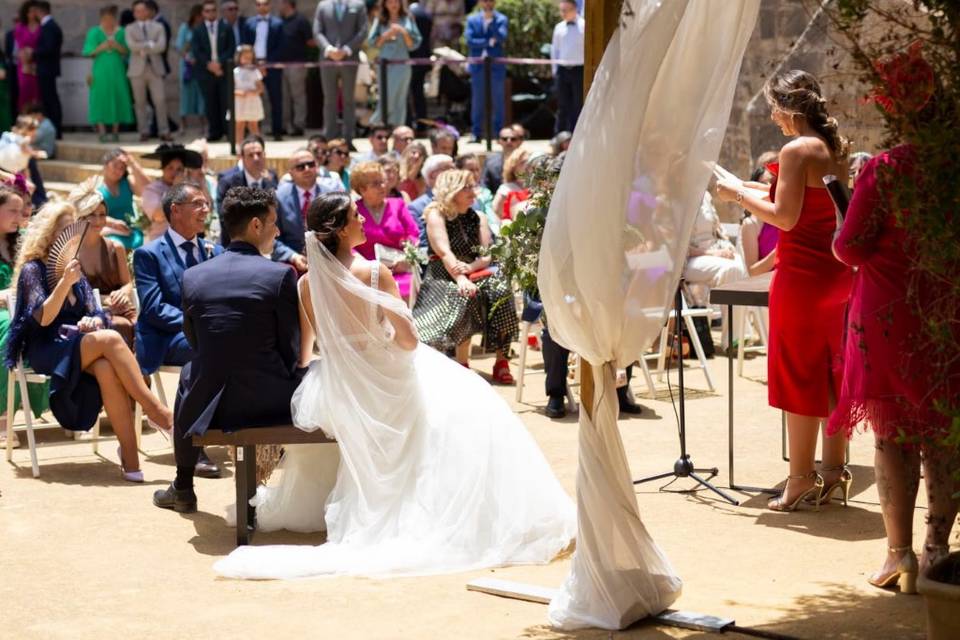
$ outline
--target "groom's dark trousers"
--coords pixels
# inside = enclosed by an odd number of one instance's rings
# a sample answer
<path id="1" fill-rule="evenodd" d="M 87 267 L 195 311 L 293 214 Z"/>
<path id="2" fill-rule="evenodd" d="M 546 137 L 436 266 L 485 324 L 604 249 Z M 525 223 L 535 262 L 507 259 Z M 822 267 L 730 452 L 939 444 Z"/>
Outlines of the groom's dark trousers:
<path id="1" fill-rule="evenodd" d="M 192 445 L 192 434 L 204 434 L 208 428 L 230 431 L 242 428 L 291 423 L 290 401 L 303 373 L 298 369 L 300 341 L 296 276 L 289 266 L 263 258 L 254 245 L 234 240 L 221 256 L 201 263 L 185 271 L 182 284 L 183 324 L 184 334 L 196 355 L 182 370 L 177 393 L 174 420 L 178 490 L 192 486 L 193 471 L 200 449 Z"/>

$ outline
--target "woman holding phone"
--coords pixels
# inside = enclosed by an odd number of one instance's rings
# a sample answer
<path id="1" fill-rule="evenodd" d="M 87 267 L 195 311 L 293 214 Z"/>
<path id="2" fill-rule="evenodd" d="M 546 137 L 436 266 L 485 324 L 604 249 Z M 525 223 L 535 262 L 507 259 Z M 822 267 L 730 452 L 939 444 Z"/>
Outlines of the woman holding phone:
<path id="1" fill-rule="evenodd" d="M 768 165 L 774 178 L 765 197 L 761 183 L 745 183 L 730 178 L 718 181 L 718 199 L 735 202 L 760 220 L 780 229 L 775 272 L 770 288 L 770 339 L 768 347 L 768 392 L 770 405 L 786 411 L 790 462 L 789 473 L 781 495 L 768 503 L 768 509 L 791 512 L 807 498 L 818 507 L 839 491 L 846 504 L 852 477 L 844 462 L 845 442 L 843 435 L 824 436 L 820 473 L 815 470 L 815 452 L 820 423 L 829 417 L 840 391 L 843 317 L 852 282 L 852 270 L 834 258 L 831 245 L 836 225 L 835 207 L 823 183 L 824 175 L 847 175 L 847 141 L 839 135 L 837 121 L 828 114 L 819 83 L 812 75 L 798 69 L 774 75 L 765 87 L 765 95 L 772 112 L 771 117 L 785 135 L 793 138 L 779 152 L 779 164 Z"/>

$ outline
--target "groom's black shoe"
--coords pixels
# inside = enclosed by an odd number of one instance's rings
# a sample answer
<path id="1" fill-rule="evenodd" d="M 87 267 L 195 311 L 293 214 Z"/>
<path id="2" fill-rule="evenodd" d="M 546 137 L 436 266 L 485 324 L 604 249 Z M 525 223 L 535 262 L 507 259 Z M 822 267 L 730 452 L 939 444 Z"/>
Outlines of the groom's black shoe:
<path id="1" fill-rule="evenodd" d="M 199 477 L 208 478 L 220 478 L 222 474 L 220 467 L 213 461 L 209 458 L 204 450 L 201 451 L 198 461 L 195 466 L 195 470 L 194 475 Z"/>
<path id="2" fill-rule="evenodd" d="M 169 487 L 163 490 L 156 490 L 153 497 L 153 502 L 155 506 L 166 509 L 171 509 L 179 513 L 192 513 L 197 511 L 197 498 L 193 489 L 178 490 L 172 482 Z"/>
<path id="3" fill-rule="evenodd" d="M 566 414 L 563 396 L 549 396 L 547 405 L 545 409 L 545 414 L 548 418 L 555 419 L 563 418 Z"/>

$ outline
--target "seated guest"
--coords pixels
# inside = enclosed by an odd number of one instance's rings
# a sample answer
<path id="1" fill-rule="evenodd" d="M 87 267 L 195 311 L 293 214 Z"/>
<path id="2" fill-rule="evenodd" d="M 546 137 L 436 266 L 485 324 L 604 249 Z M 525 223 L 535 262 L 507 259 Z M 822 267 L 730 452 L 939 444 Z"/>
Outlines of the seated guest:
<path id="1" fill-rule="evenodd" d="M 407 194 L 411 201 L 416 200 L 426 191 L 426 184 L 420 172 L 427 157 L 426 147 L 421 143 L 413 142 L 406 146 L 400 157 L 400 176 L 401 180 L 398 189 Z"/>
<path id="2" fill-rule="evenodd" d="M 2 185 L 0 189 L 0 352 L 5 352 L 7 336 L 10 328 L 10 318 L 7 302 L 8 296 L 13 290 L 13 273 L 23 208 L 25 201 L 29 206 L 29 195 L 10 186 Z M 29 383 L 28 390 L 30 405 L 36 418 L 49 408 L 48 401 L 48 383 Z M 0 366 L 0 448 L 6 445 L 6 424 L 8 369 Z M 15 393 L 15 410 L 20 408 L 20 395 L 18 387 Z M 14 449 L 20 445 L 15 432 L 11 432 Z"/>
<path id="3" fill-rule="evenodd" d="M 144 159 L 159 159 L 161 166 L 161 178 L 152 182 L 144 189 L 141 201 L 142 208 L 144 213 L 150 221 L 150 226 L 146 234 L 145 242 L 149 242 L 162 237 L 167 228 L 168 222 L 163 207 L 163 201 L 166 193 L 175 185 L 183 181 L 187 165 L 197 166 L 202 164 L 202 160 L 196 152 L 188 150 L 180 144 L 163 143 L 153 153 L 145 155 Z"/>
<path id="4" fill-rule="evenodd" d="M 327 191 L 328 183 L 321 183 L 318 177 L 318 164 L 314 155 L 308 149 L 302 148 L 294 151 L 288 163 L 288 172 L 293 181 L 282 181 L 276 192 L 279 234 L 272 252 L 272 260 L 280 262 L 286 262 L 294 266 L 299 273 L 305 273 L 307 269 L 304 240 L 306 213 L 311 203 Z"/>
<path id="5" fill-rule="evenodd" d="M 401 155 L 407 146 L 415 141 L 415 132 L 408 126 L 402 125 L 394 128 L 391 137 L 392 147 L 391 151 L 397 156 Z"/>
<path id="6" fill-rule="evenodd" d="M 188 155 L 184 175 L 184 181 L 193 183 L 200 186 L 211 205 L 211 210 L 207 220 L 207 228 L 204 234 L 205 239 L 216 244 L 220 244 L 221 232 L 220 233 L 219 213 L 216 207 L 217 179 L 217 174 L 211 170 L 208 164 L 209 160 L 209 152 L 207 143 L 205 139 L 199 138 L 187 145 L 187 149 L 194 151 L 199 155 L 199 166 L 196 157 Z"/>
<path id="7" fill-rule="evenodd" d="M 413 312 L 418 333 L 422 342 L 442 351 L 454 349 L 457 361 L 468 367 L 471 338 L 475 333 L 483 333 L 485 347 L 496 352 L 492 381 L 502 384 L 514 384 L 514 379 L 510 372 L 508 358 L 511 343 L 517 338 L 518 323 L 510 281 L 500 273 L 489 270 L 491 256 L 480 256 L 478 248 L 490 246 L 491 235 L 485 218 L 471 209 L 475 200 L 473 176 L 469 171 L 449 170 L 439 175 L 435 187 L 435 199 L 425 211 L 430 259 Z"/>
<path id="8" fill-rule="evenodd" d="M 269 189 L 276 189 L 278 183 L 276 173 L 266 167 L 265 144 L 260 136 L 253 135 L 246 138 L 240 143 L 238 150 L 240 157 L 239 165 L 234 167 L 219 174 L 217 190 L 216 207 L 218 211 L 222 211 L 222 203 L 229 190 L 237 186 L 242 186 Z M 221 220 L 221 243 L 224 247 L 229 245 L 230 239 L 223 228 Z"/>
<path id="9" fill-rule="evenodd" d="M 861 171 L 868 161 L 873 157 L 869 152 L 859 151 L 850 154 L 850 160 L 848 176 L 848 188 L 853 190 Z M 773 161 L 777 161 L 775 157 Z"/>
<path id="10" fill-rule="evenodd" d="M 740 233 L 740 240 L 743 252 L 744 262 L 750 277 L 769 272 L 774 268 L 779 231 L 775 226 L 765 223 L 745 209 L 744 216 L 741 222 Z M 774 151 L 768 151 L 761 155 L 758 161 L 758 166 L 751 176 L 751 181 L 769 185 L 773 177 L 771 173 L 767 170 L 766 165 L 777 161 L 778 154 Z"/>
<path id="11" fill-rule="evenodd" d="M 410 203 L 408 210 L 420 229 L 420 247 L 427 247 L 428 243 L 424 213 L 427 206 L 434 201 L 433 186 L 440 173 L 454 168 L 454 162 L 450 156 L 442 155 L 435 155 L 427 158 L 423 165 L 422 173 L 426 187 L 425 191 L 421 196 Z"/>
<path id="12" fill-rule="evenodd" d="M 327 166 L 330 154 L 326 137 L 320 134 L 310 136 L 308 143 L 307 148 L 313 155 L 317 162 L 317 183 L 323 193 L 340 192 L 347 191 L 339 174 L 332 172 Z M 284 179 L 290 180 L 289 174 Z"/>
<path id="13" fill-rule="evenodd" d="M 345 139 L 339 138 L 329 140 L 328 147 L 329 155 L 327 156 L 326 167 L 330 172 L 336 175 L 340 178 L 345 190 L 349 193 L 350 187 L 350 172 L 348 168 L 350 156 L 349 145 Z"/>
<path id="14" fill-rule="evenodd" d="M 291 423 L 290 401 L 302 375 L 298 368 L 300 349 L 299 310 L 295 272 L 260 256 L 271 251 L 278 233 L 273 194 L 263 190 L 239 187 L 229 192 L 223 203 L 223 223 L 227 234 L 234 239 L 223 256 L 199 265 L 183 274 L 184 330 L 196 357 L 183 369 L 177 394 L 175 425 L 176 478 L 169 488 L 154 493 L 154 505 L 184 513 L 196 510 L 197 499 L 193 489 L 193 477 L 200 450 L 191 444 L 191 436 L 212 429 L 230 430 Z"/>
<path id="15" fill-rule="evenodd" d="M 98 191 L 81 191 L 70 193 L 69 199 L 76 209 L 77 220 L 86 220 L 90 226 L 79 249 L 78 256 L 83 272 L 92 287 L 100 292 L 103 310 L 109 312 L 112 328 L 119 332 L 129 347 L 134 349 L 134 326 L 137 316 L 136 308 L 133 299 L 134 289 L 126 253 L 121 243 L 101 235 L 106 226 L 107 214 L 102 194 Z"/>
<path id="16" fill-rule="evenodd" d="M 123 479 L 133 482 L 143 482 L 131 409 L 131 399 L 141 404 L 147 416 L 161 429 L 169 430 L 173 423 L 172 414 L 148 389 L 141 375 L 135 358 L 118 333 L 110 328 L 107 316 L 97 309 L 92 290 L 77 260 L 71 260 L 53 288 L 48 285 L 46 263 L 51 245 L 61 230 L 74 222 L 75 208 L 63 202 L 45 205 L 31 223 L 24 237 L 17 263 L 17 293 L 16 312 L 8 339 L 6 361 L 10 368 L 23 356 L 36 371 L 50 377 L 50 408 L 61 426 L 72 431 L 88 431 L 94 424 L 104 407 L 120 444 L 119 454 Z"/>
<path id="17" fill-rule="evenodd" d="M 430 151 L 431 155 L 447 155 L 452 158 L 457 156 L 457 144 L 458 140 L 456 135 L 446 127 L 438 127 L 431 130 L 429 135 Z"/>
<path id="18" fill-rule="evenodd" d="M 221 254 L 222 248 L 198 237 L 204 227 L 211 206 L 198 185 L 180 182 L 164 194 L 163 208 L 169 227 L 162 236 L 148 243 L 134 252 L 133 261 L 135 281 L 140 304 L 140 312 L 136 324 L 136 352 L 141 371 L 148 376 L 162 365 L 183 366 L 193 358 L 194 353 L 184 334 L 181 289 L 181 284 L 185 270 Z M 204 456 L 198 472 L 209 477 L 219 477 L 220 470 Z"/>
<path id="19" fill-rule="evenodd" d="M 105 227 L 108 237 L 119 242 L 128 250 L 136 249 L 143 244 L 143 231 L 135 224 L 134 196 L 142 197 L 151 180 L 145 173 L 137 160 L 122 149 L 116 148 L 106 153 L 103 158 L 102 182 L 98 188 L 104 199 L 108 216 Z"/>
<path id="20" fill-rule="evenodd" d="M 391 127 L 383 125 L 374 125 L 371 129 L 368 138 L 371 145 L 371 149 L 356 156 L 350 165 L 351 171 L 358 163 L 375 161 L 389 152 L 389 141 L 391 133 Z"/>
<path id="21" fill-rule="evenodd" d="M 37 121 L 37 126 L 32 145 L 35 149 L 45 152 L 47 159 L 54 159 L 56 155 L 56 128 L 50 119 L 46 117 L 40 105 L 36 103 L 29 103 L 21 110 L 24 114 L 32 117 Z"/>
<path id="22" fill-rule="evenodd" d="M 502 152 L 489 154 L 486 159 L 483 174 L 483 183 L 492 193 L 496 193 L 503 181 L 503 171 L 505 162 L 514 151 L 520 147 L 524 140 L 524 135 L 511 127 L 505 127 L 500 130 L 498 139 Z"/>
<path id="23" fill-rule="evenodd" d="M 500 228 L 500 219 L 493 211 L 493 194 L 481 182 L 482 167 L 478 156 L 473 153 L 465 153 L 456 158 L 455 165 L 457 169 L 470 171 L 474 178 L 476 201 L 473 208 L 477 211 L 484 214 L 493 234 L 498 235 Z"/>
<path id="24" fill-rule="evenodd" d="M 527 149 L 521 147 L 515 151 L 505 160 L 503 170 L 503 180 L 495 193 L 492 206 L 495 214 L 502 220 L 511 220 L 513 216 L 515 202 L 524 200 L 529 196 L 529 192 L 526 188 L 524 178 L 528 169 L 528 165 L 531 155 Z"/>
<path id="25" fill-rule="evenodd" d="M 356 165 L 352 174 L 354 190 L 361 195 L 357 203 L 357 210 L 364 220 L 363 227 L 366 238 L 366 242 L 355 249 L 359 254 L 368 259 L 376 259 L 375 245 L 379 244 L 402 252 L 404 242 L 409 241 L 415 244 L 419 243 L 419 228 L 409 212 L 402 198 L 387 197 L 385 176 L 381 165 L 375 161 Z M 403 260 L 392 264 L 386 264 L 390 268 L 399 289 L 401 298 L 407 299 L 410 292 L 410 265 Z"/>
<path id="26" fill-rule="evenodd" d="M 381 166 L 385 175 L 387 197 L 392 198 L 401 198 L 407 205 L 411 200 L 409 195 L 399 190 L 400 174 L 400 166 L 398 158 L 392 154 L 388 154 L 380 157 L 377 161 Z"/>

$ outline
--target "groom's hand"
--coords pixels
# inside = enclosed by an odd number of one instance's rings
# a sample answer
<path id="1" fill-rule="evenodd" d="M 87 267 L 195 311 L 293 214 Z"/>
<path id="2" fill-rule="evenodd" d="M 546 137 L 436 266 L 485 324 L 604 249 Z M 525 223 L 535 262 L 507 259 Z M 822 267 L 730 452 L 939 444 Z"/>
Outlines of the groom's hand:
<path id="1" fill-rule="evenodd" d="M 295 254 L 291 257 L 290 262 L 296 269 L 300 274 L 308 272 L 308 265 L 307 260 L 304 255 Z"/>

